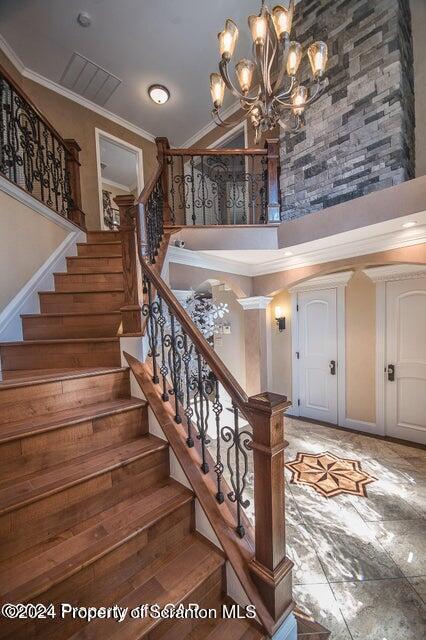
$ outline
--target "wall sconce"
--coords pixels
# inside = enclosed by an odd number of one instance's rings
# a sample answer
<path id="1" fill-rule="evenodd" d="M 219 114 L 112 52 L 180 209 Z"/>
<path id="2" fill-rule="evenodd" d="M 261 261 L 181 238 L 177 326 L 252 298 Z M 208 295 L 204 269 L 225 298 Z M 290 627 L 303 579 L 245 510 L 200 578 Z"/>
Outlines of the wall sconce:
<path id="1" fill-rule="evenodd" d="M 275 306 L 275 319 L 278 326 L 279 332 L 281 332 L 285 330 L 285 318 L 283 309 L 279 306 Z"/>

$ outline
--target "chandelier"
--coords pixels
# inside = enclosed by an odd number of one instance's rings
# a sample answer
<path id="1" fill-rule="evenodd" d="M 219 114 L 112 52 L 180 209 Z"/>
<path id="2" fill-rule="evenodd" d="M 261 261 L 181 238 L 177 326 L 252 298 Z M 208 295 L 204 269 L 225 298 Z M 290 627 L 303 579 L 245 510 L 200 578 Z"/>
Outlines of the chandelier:
<path id="1" fill-rule="evenodd" d="M 230 64 L 238 39 L 238 28 L 232 19 L 226 19 L 224 30 L 218 34 L 220 55 L 219 72 L 210 74 L 210 88 L 213 104 L 212 117 L 219 126 L 233 126 L 245 119 L 249 120 L 254 128 L 256 144 L 262 134 L 278 125 L 286 130 L 297 131 L 303 123 L 304 110 L 320 96 L 329 83 L 324 77 L 328 56 L 327 44 L 318 40 L 309 46 L 307 53 L 312 71 L 313 79 L 309 88 L 304 84 L 300 84 L 296 77 L 303 57 L 303 51 L 300 43 L 290 40 L 294 9 L 294 0 L 290 0 L 288 8 L 277 4 L 271 12 L 263 0 L 259 14 L 249 16 L 248 22 L 253 42 L 253 60 L 244 58 L 235 63 L 235 73 L 239 86 L 238 90 L 230 75 Z M 244 115 L 233 121 L 224 121 L 220 114 L 224 99 L 226 87 L 240 102 Z"/>

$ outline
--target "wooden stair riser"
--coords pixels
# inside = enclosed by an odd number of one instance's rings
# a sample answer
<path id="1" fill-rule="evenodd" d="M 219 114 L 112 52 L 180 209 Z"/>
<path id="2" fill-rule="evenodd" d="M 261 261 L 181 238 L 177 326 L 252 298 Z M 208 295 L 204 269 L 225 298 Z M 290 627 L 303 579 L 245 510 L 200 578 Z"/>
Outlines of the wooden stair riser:
<path id="1" fill-rule="evenodd" d="M 67 265 L 67 272 L 70 273 L 80 274 L 89 273 L 110 273 L 114 272 L 119 273 L 123 273 L 122 257 L 116 257 L 103 258 L 97 257 L 66 257 Z"/>
<path id="2" fill-rule="evenodd" d="M 71 274 L 65 273 L 54 273 L 55 292 L 78 291 L 103 291 L 114 290 L 123 288 L 123 273 L 117 273 Z"/>
<path id="3" fill-rule="evenodd" d="M 128 370 L 120 370 L 107 373 L 65 379 L 57 381 L 48 381 L 38 384 L 12 386 L 8 388 L 0 388 L 0 434 L 4 424 L 7 429 L 9 422 L 28 419 L 29 423 L 33 417 L 50 414 L 60 411 L 93 405 L 95 403 L 129 397 L 130 393 L 130 379 Z"/>
<path id="4" fill-rule="evenodd" d="M 124 293 L 121 291 L 98 291 L 96 292 L 45 292 L 39 293 L 41 313 L 91 312 L 96 311 L 118 311 L 123 306 L 124 300 Z"/>
<path id="5" fill-rule="evenodd" d="M 112 242 L 121 241 L 120 237 L 120 233 L 118 231 L 112 232 L 114 231 L 89 231 L 86 235 L 88 243 L 108 243 Z"/>
<path id="6" fill-rule="evenodd" d="M 94 314 L 88 312 L 83 315 L 69 315 L 65 314 L 48 316 L 49 315 L 28 316 L 22 318 L 24 340 L 35 340 L 52 339 L 113 337 L 120 334 L 122 318 L 120 313 L 114 312 L 110 312 Z"/>
<path id="7" fill-rule="evenodd" d="M 52 343 L 48 342 L 35 344 L 30 342 L 17 343 L 13 345 L 0 345 L 0 354 L 3 371 L 32 370 L 50 368 L 54 369 L 63 368 L 103 367 L 120 366 L 121 358 L 119 340 L 102 341 L 98 342 L 94 340 L 85 342 L 81 341 Z"/>
<path id="8" fill-rule="evenodd" d="M 35 598 L 39 602 L 60 604 L 64 601 L 80 606 L 106 606 L 117 604 L 120 598 L 128 592 L 133 575 L 160 557 L 164 551 L 174 547 L 190 533 L 193 523 L 193 503 L 190 502 L 173 510 L 159 521 L 137 533 L 124 543 L 87 565 L 82 567 L 67 578 L 36 595 L 30 595 L 25 601 Z M 58 633 L 56 621 L 47 620 L 45 625 L 37 623 L 20 624 L 20 622 L 12 623 L 8 626 L 6 638 L 12 633 L 14 638 L 32 638 L 37 631 L 37 638 L 43 628 L 43 638 L 50 638 L 49 633 Z M 85 621 L 67 619 L 61 622 L 61 634 L 69 635 L 85 625 Z M 109 599 L 104 596 L 96 597 L 96 591 L 105 592 L 105 584 L 110 584 Z M 4 637 L 1 632 L 0 637 Z"/>
<path id="9" fill-rule="evenodd" d="M 19 553 L 56 535 L 61 531 L 76 526 L 81 520 L 89 518 L 136 493 L 165 480 L 169 474 L 169 462 L 167 448 L 129 463 L 104 472 L 94 477 L 82 479 L 79 483 L 25 505 L 18 509 L 12 510 L 0 516 L 0 535 L 2 542 L 0 549 L 0 562 Z"/>
<path id="10" fill-rule="evenodd" d="M 131 440 L 147 433 L 148 429 L 147 411 L 144 407 L 132 409 L 118 413 L 88 420 L 3 444 L 0 444 L 0 464 L 2 468 L 2 482 L 19 479 L 25 475 L 54 466 L 60 463 L 109 446 Z"/>
<path id="11" fill-rule="evenodd" d="M 77 252 L 78 256 L 85 257 L 91 256 L 93 257 L 118 256 L 122 256 L 122 246 L 120 242 L 116 243 L 112 243 L 86 244 L 77 244 Z"/>

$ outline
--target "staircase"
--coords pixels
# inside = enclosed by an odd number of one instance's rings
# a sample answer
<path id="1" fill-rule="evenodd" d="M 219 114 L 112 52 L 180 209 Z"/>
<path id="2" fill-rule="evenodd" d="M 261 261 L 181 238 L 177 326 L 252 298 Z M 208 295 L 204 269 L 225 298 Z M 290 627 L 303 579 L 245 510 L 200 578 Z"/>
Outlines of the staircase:
<path id="1" fill-rule="evenodd" d="M 147 402 L 131 397 L 129 370 L 121 366 L 120 342 L 123 281 L 120 234 L 112 232 L 89 232 L 87 243 L 78 245 L 78 256 L 67 258 L 67 273 L 55 273 L 55 292 L 39 292 L 41 314 L 22 316 L 24 341 L 0 344 L 3 380 L 0 384 L 0 463 L 3 471 L 0 484 L 0 588 L 1 602 L 70 603 L 74 606 L 118 606 L 131 608 L 147 603 L 192 603 L 217 608 L 230 601 L 226 594 L 225 559 L 218 549 L 195 531 L 194 494 L 170 477 L 168 443 L 148 433 Z M 55 619 L 1 621 L 0 638 L 58 640 L 68 639 L 183 640 L 231 638 L 249 640 L 265 637 L 258 627 L 247 620 L 210 619 L 160 620 L 150 617 L 134 618 L 127 616 L 122 623 L 99 619 L 91 622 L 69 615 L 61 620 L 58 606 Z"/>

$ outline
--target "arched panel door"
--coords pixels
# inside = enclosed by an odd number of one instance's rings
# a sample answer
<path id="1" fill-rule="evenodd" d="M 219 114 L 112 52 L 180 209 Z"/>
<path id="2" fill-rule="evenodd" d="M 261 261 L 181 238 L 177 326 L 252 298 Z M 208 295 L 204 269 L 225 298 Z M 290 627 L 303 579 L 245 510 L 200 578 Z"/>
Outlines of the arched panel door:
<path id="1" fill-rule="evenodd" d="M 415 278 L 386 283 L 386 367 L 385 398 L 386 416 L 385 427 L 387 435 L 426 444 L 426 278 Z"/>
<path id="2" fill-rule="evenodd" d="M 298 293 L 299 348 L 299 378 L 300 400 L 300 415 L 311 418 L 336 424 L 338 419 L 337 384 L 337 324 L 336 289 L 318 290 Z"/>

